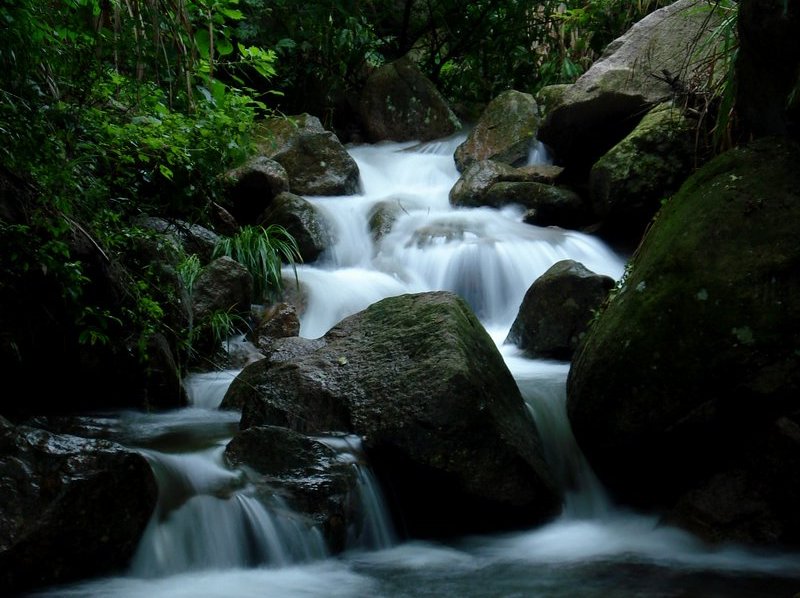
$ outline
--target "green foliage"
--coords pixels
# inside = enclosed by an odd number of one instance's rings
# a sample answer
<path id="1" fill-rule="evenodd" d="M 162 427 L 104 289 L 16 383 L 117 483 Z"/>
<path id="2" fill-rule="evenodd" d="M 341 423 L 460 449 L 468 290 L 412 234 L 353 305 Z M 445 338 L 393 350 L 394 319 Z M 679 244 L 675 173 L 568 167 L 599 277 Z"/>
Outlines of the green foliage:
<path id="1" fill-rule="evenodd" d="M 30 182 L 18 211 L 0 212 L 0 287 L 4 298 L 14 298 L 14 289 L 43 289 L 59 298 L 58 316 L 74 329 L 77 342 L 92 345 L 132 341 L 144 356 L 149 336 L 157 331 L 178 334 L 163 328 L 164 309 L 163 274 L 129 260 L 146 233 L 132 224 L 139 215 L 171 215 L 202 222 L 209 202 L 219 199 L 219 173 L 242 160 L 251 152 L 250 131 L 257 114 L 269 111 L 264 103 L 255 99 L 243 81 L 274 77 L 276 53 L 238 43 L 233 33 L 242 16 L 237 0 L 122 2 L 115 0 L 67 0 L 57 3 L 11 0 L 0 4 L 0 169 Z M 92 256 L 76 248 L 83 242 L 104 265 L 125 279 L 125 294 L 113 300 L 99 294 L 92 280 Z"/>
<path id="2" fill-rule="evenodd" d="M 242 9 L 247 18 L 239 22 L 237 34 L 243 43 L 251 43 L 261 47 L 274 48 L 283 68 L 275 82 L 287 97 L 280 103 L 283 108 L 291 107 L 292 112 L 309 112 L 320 117 L 330 127 L 336 108 L 347 105 L 348 96 L 358 92 L 369 69 L 384 63 L 384 50 L 394 37 L 390 33 L 380 34 L 374 11 L 387 9 L 374 7 L 372 3 L 343 0 L 311 0 L 303 3 L 292 0 L 242 0 Z"/>
<path id="3" fill-rule="evenodd" d="M 183 259 L 178 265 L 177 270 L 178 275 L 188 296 L 191 298 L 193 294 L 195 283 L 202 270 L 202 266 L 198 257 L 196 254 L 190 254 Z"/>
<path id="4" fill-rule="evenodd" d="M 707 127 L 711 145 L 714 151 L 723 151 L 732 147 L 736 88 L 735 68 L 738 51 L 738 3 L 733 0 L 719 0 L 714 3 L 713 8 L 717 15 L 721 15 L 720 22 L 710 33 L 705 42 L 695 49 L 694 56 L 707 62 L 707 78 L 702 81 L 692 82 L 693 99 L 702 122 Z"/>
<path id="5" fill-rule="evenodd" d="M 214 257 L 225 255 L 230 257 L 246 267 L 253 277 L 255 300 L 272 299 L 279 295 L 283 288 L 282 267 L 285 261 L 291 266 L 296 276 L 296 263 L 302 261 L 296 241 L 283 226 L 272 224 L 265 228 L 260 226 L 245 226 L 233 237 L 221 239 L 214 252 Z"/>

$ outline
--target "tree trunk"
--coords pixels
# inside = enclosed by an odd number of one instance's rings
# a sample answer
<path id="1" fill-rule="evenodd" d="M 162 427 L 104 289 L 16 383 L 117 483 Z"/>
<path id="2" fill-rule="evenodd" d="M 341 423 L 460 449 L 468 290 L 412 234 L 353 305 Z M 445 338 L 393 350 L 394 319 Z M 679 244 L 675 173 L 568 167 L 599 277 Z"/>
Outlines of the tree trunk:
<path id="1" fill-rule="evenodd" d="M 795 0 L 740 0 L 738 24 L 740 47 L 736 66 L 738 82 L 737 97 L 737 109 L 746 139 L 772 135 L 784 136 L 798 133 L 787 110 L 789 96 L 798 84 L 800 57 L 800 3 Z"/>

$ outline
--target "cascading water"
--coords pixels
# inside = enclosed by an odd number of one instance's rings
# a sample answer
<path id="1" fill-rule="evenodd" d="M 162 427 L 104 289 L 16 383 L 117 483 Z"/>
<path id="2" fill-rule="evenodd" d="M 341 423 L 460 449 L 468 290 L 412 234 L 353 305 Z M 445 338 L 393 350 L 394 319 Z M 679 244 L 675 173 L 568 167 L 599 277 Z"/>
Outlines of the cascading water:
<path id="1" fill-rule="evenodd" d="M 301 337 L 317 338 L 343 318 L 387 296 L 430 290 L 452 290 L 466 298 L 498 345 L 536 421 L 548 459 L 567 497 L 563 516 L 550 524 L 533 530 L 457 541 L 444 545 L 427 542 L 396 542 L 376 484 L 353 437 L 319 437 L 357 468 L 363 517 L 349 537 L 351 550 L 335 558 L 323 558 L 312 529 L 295 527 L 277 504 L 266 507 L 252 499 L 239 476 L 221 465 L 220 451 L 235 431 L 238 416 L 214 410 L 234 372 L 209 374 L 188 380 L 196 407 L 153 418 L 128 414 L 122 436 L 145 450 L 160 477 L 167 478 L 159 507 L 133 564 L 134 575 L 95 580 L 57 590 L 58 595 L 93 596 L 365 596 L 608 596 L 791 596 L 800 589 L 800 556 L 791 554 L 757 554 L 733 547 L 710 549 L 685 532 L 659 526 L 655 517 L 624 512 L 612 505 L 576 445 L 565 412 L 565 383 L 569 363 L 527 359 L 503 342 L 528 286 L 557 260 L 574 259 L 594 271 L 619 279 L 626 261 L 594 237 L 576 232 L 522 224 L 519 209 L 451 208 L 447 195 L 458 177 L 452 155 L 462 136 L 429 143 L 386 143 L 349 149 L 360 168 L 363 193 L 352 197 L 308 197 L 327 219 L 336 241 L 318 262 L 297 268 L 307 302 L 301 318 Z M 378 209 L 393 223 L 376 236 L 368 224 Z M 543 146 L 531 147 L 531 162 L 547 159 Z M 192 446 L 192 452 L 169 450 L 180 444 Z"/>

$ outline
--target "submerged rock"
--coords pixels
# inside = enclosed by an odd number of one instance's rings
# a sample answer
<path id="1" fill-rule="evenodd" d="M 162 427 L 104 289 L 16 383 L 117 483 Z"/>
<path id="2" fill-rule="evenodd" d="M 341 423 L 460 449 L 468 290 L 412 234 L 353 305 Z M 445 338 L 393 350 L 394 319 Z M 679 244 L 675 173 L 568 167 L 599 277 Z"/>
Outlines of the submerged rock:
<path id="1" fill-rule="evenodd" d="M 232 384 L 224 401 L 243 404 L 242 428 L 266 424 L 288 427 L 310 435 L 330 430 L 362 435 L 369 460 L 412 536 L 439 536 L 500 529 L 541 522 L 559 513 L 560 498 L 542 454 L 534 422 L 525 407 L 514 380 L 490 337 L 463 300 L 451 293 L 437 292 L 387 298 L 340 322 L 320 340 L 318 348 L 278 363 L 266 360 L 247 366 L 240 376 L 248 383 Z"/>
<path id="2" fill-rule="evenodd" d="M 663 207 L 637 253 L 628 276 L 577 350 L 568 379 L 568 413 L 577 439 L 599 476 L 620 499 L 644 506 L 678 506 L 672 519 L 715 540 L 735 539 L 800 545 L 800 511 L 788 505 L 800 502 L 800 474 L 794 423 L 800 403 L 800 260 L 796 223 L 800 221 L 800 146 L 782 139 L 765 139 L 717 157 L 693 175 Z"/>
<path id="3" fill-rule="evenodd" d="M 352 464 L 338 458 L 338 452 L 321 442 L 285 428 L 269 426 L 256 426 L 240 432 L 230 441 L 225 451 L 226 462 L 234 466 L 247 466 L 245 470 L 249 481 L 256 486 L 256 491 L 267 504 L 274 493 L 278 493 L 293 510 L 303 515 L 322 529 L 329 548 L 335 553 L 344 550 L 347 544 L 348 528 L 357 524 L 359 511 L 357 484 L 357 474 Z"/>

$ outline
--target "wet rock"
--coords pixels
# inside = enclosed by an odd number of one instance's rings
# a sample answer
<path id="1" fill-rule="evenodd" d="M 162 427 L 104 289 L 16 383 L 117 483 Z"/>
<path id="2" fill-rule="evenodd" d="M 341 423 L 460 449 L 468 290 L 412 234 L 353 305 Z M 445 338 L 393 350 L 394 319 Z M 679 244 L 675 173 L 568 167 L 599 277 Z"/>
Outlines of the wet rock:
<path id="1" fill-rule="evenodd" d="M 266 227 L 271 224 L 283 226 L 296 241 L 303 262 L 308 263 L 315 261 L 321 254 L 333 244 L 333 239 L 324 218 L 310 201 L 292 193 L 284 192 L 275 197 L 271 205 L 259 216 L 258 223 Z"/>
<path id="2" fill-rule="evenodd" d="M 505 528 L 544 521 L 559 512 L 560 498 L 542 456 L 535 425 L 524 405 L 514 381 L 490 337 L 463 300 L 448 292 L 398 296 L 377 302 L 363 311 L 342 321 L 318 341 L 320 348 L 279 363 L 257 362 L 244 370 L 248 384 L 232 385 L 225 399 L 243 403 L 242 429 L 268 423 L 311 434 L 331 430 L 362 435 L 369 459 L 413 536 L 437 536 Z"/>
<path id="3" fill-rule="evenodd" d="M 645 238 L 621 287 L 591 328 L 576 353 L 568 378 L 568 412 L 577 439 L 599 476 L 619 499 L 638 505 L 672 507 L 694 489 L 703 497 L 689 501 L 706 507 L 693 509 L 692 529 L 715 529 L 716 539 L 740 537 L 734 520 L 718 529 L 714 513 L 730 512 L 729 505 L 713 505 L 716 489 L 733 486 L 742 500 L 761 505 L 749 520 L 778 517 L 783 530 L 775 540 L 797 544 L 800 525 L 796 510 L 788 511 L 776 502 L 783 481 L 800 478 L 795 459 L 787 460 L 786 469 L 769 483 L 769 491 L 750 490 L 750 474 L 720 480 L 717 475 L 744 469 L 748 472 L 773 469 L 776 459 L 760 449 L 776 421 L 796 413 L 800 394 L 800 357 L 796 351 L 800 321 L 800 261 L 795 224 L 800 218 L 800 172 L 797 168 L 800 146 L 780 139 L 764 139 L 715 158 L 686 181 L 679 192 L 665 204 Z M 740 529 L 742 536 L 767 538 L 772 532 Z M 720 501 L 730 494 L 719 492 Z"/>
<path id="4" fill-rule="evenodd" d="M 30 427 L 12 427 L 4 420 L 0 426 L 0 580 L 5 592 L 17 592 L 78 579 L 108 574 L 123 569 L 131 558 L 156 504 L 157 490 L 152 470 L 143 456 L 108 441 L 86 439 L 65 435 L 57 435 Z"/>
<path id="5" fill-rule="evenodd" d="M 248 478 L 264 501 L 268 503 L 271 496 L 276 492 L 295 511 L 303 515 L 322 529 L 328 546 L 333 553 L 340 552 L 346 548 L 349 528 L 359 522 L 359 503 L 357 485 L 357 474 L 351 462 L 339 458 L 338 453 L 324 443 L 285 428 L 269 426 L 256 426 L 238 433 L 225 448 L 225 459 L 233 466 L 245 465 Z"/>

